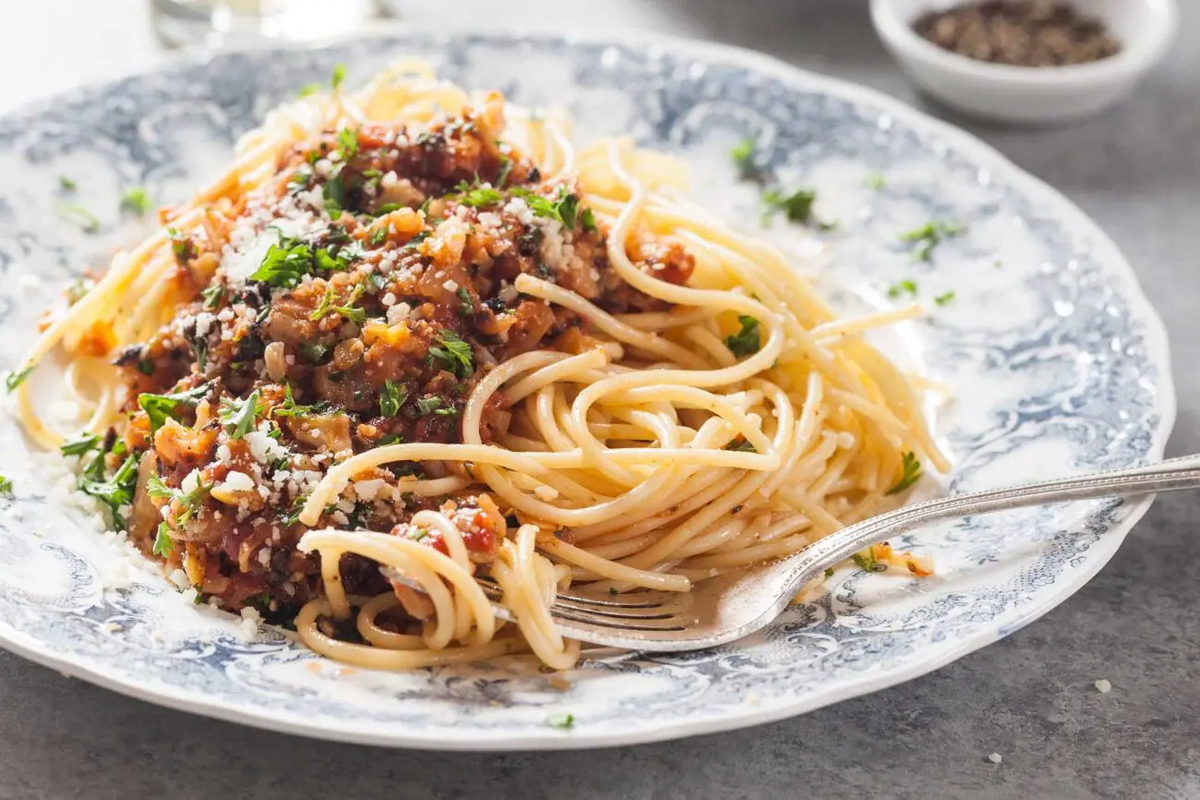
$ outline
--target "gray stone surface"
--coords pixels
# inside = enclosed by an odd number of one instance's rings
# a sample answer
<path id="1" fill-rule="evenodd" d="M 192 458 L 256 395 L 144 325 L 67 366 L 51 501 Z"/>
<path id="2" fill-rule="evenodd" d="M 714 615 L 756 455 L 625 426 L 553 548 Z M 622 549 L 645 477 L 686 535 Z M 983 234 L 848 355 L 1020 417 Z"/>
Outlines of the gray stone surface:
<path id="1" fill-rule="evenodd" d="M 821 797 L 984 798 L 1200 797 L 1200 562 L 1188 551 L 1200 535 L 1200 507 L 1194 494 L 1163 496 L 1131 535 L 1117 558 L 1084 589 L 1046 617 L 1009 638 L 922 679 L 785 722 L 737 732 L 634 748 L 570 753 L 485 755 L 402 752 L 315 742 L 194 717 L 131 700 L 0 653 L 0 798 L 214 798 L 322 795 L 406 798 L 580 798 Z M 1168 63 L 1126 105 L 1094 120 L 1054 130 L 1001 129 L 952 118 L 1064 192 L 1109 230 L 1132 262 L 1172 336 L 1180 412 L 1169 455 L 1200 451 L 1200 343 L 1196 328 L 1200 273 L 1196 260 L 1200 203 L 1200 13 L 1185 0 L 1184 32 Z M 921 103 L 873 38 L 863 0 L 605 2 L 605 26 L 630 25 L 748 46 Z M 513 3 L 509 20 L 550 29 L 588 22 L 585 8 L 568 2 Z M 396 1 L 406 20 L 428 23 L 445 13 L 445 4 Z M 80 66 L 81 76 L 156 57 L 131 51 Z M 81 2 L 77 8 L 126 9 L 130 25 L 142 25 L 140 1 Z M 0 64 L 33 56 L 35 42 L 0 53 Z M 1113 692 L 1101 695 L 1092 684 L 1100 677 L 1112 681 Z M 1000 765 L 985 760 L 993 751 L 1004 756 Z M 70 2 L 48 0 L 59 12 Z"/>

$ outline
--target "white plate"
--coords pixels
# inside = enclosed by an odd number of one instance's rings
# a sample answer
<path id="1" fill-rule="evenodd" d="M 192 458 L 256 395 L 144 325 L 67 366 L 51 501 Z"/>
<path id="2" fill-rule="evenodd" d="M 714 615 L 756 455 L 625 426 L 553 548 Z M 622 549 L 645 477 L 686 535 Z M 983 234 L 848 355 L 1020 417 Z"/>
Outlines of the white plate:
<path id="1" fill-rule="evenodd" d="M 698 197 L 717 208 L 730 207 L 755 225 L 754 191 L 736 182 L 728 151 L 743 135 L 757 134 L 784 180 L 819 188 L 818 215 L 842 223 L 836 232 L 821 235 L 829 247 L 821 278 L 846 302 L 883 302 L 882 290 L 898 279 L 915 279 L 925 300 L 954 289 L 957 299 L 903 332 L 917 360 L 955 396 L 937 415 L 936 431 L 956 461 L 950 488 L 967 490 L 1159 458 L 1173 421 L 1174 407 L 1164 332 L 1119 252 L 1104 234 L 1065 199 L 975 140 L 873 92 L 802 72 L 752 52 L 679 41 L 401 33 L 329 48 L 227 55 L 75 93 L 0 120 L 0 328 L 10 364 L 30 339 L 37 316 L 70 276 L 136 235 L 115 205 L 122 185 L 147 184 L 161 201 L 179 201 L 228 158 L 234 135 L 254 125 L 272 105 L 343 60 L 359 79 L 401 53 L 438 61 L 445 76 L 476 87 L 501 88 L 523 103 L 569 104 L 577 117 L 577 138 L 628 132 L 647 145 L 678 152 L 696 168 Z M 922 581 L 842 570 L 825 599 L 791 609 L 758 637 L 713 651 L 585 665 L 567 676 L 572 688 L 558 689 L 526 659 L 398 674 L 346 670 L 320 659 L 275 630 L 243 642 L 233 618 L 187 604 L 161 577 L 139 574 L 130 588 L 109 589 L 119 568 L 117 549 L 66 508 L 35 474 L 29 448 L 7 416 L 0 425 L 0 472 L 15 479 L 18 497 L 0 516 L 0 645 L 63 671 L 147 700 L 239 722 L 325 738 L 416 748 L 461 749 L 567 748 L 652 741 L 767 722 L 910 679 L 1007 635 L 1069 597 L 1108 560 L 1150 501 L 1082 503 L 939 525 L 903 542 L 936 559 L 938 577 Z M 963 221 L 968 232 L 939 246 L 931 264 L 912 262 L 897 234 L 934 218 Z M 60 173 L 79 181 L 78 201 L 102 217 L 101 234 L 87 235 L 54 216 Z M 768 235 L 788 247 L 807 247 L 801 230 L 778 224 Z M 576 720 L 570 731 L 547 726 L 548 716 L 569 712 Z M 887 185 L 877 191 L 863 184 L 869 172 L 882 172 Z"/>

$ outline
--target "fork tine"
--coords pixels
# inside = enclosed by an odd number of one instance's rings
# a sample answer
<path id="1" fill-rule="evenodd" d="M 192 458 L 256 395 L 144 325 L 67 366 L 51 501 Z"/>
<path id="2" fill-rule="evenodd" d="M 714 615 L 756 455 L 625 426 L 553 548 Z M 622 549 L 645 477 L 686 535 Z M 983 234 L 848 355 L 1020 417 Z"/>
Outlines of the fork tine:
<path id="1" fill-rule="evenodd" d="M 601 616 L 564 609 L 555 604 L 551 609 L 552 616 L 555 620 L 582 623 L 595 628 L 608 628 L 617 631 L 676 631 L 686 629 L 685 619 L 675 614 L 658 617 L 641 618 Z"/>

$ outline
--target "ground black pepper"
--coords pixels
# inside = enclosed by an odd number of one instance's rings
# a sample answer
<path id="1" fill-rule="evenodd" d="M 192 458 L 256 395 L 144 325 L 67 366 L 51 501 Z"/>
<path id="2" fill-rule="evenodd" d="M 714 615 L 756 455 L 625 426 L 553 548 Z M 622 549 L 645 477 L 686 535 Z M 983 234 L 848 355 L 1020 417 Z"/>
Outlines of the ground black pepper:
<path id="1" fill-rule="evenodd" d="M 1049 0 L 989 0 L 966 4 L 948 10 L 930 12 L 920 17 L 914 25 L 916 33 L 942 48 L 977 60 L 1017 66 L 1043 67 L 1087 63 L 1110 57 L 1121 51 L 1121 45 L 1108 31 L 1101 21 L 1083 15 L 1070 5 Z"/>

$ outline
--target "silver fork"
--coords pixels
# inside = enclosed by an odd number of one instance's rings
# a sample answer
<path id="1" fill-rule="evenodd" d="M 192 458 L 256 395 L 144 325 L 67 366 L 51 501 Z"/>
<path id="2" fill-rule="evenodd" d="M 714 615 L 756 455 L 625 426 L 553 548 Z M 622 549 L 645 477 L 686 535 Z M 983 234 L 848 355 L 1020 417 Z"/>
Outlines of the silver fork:
<path id="1" fill-rule="evenodd" d="M 563 636 L 607 647 L 655 652 L 693 651 L 731 642 L 760 630 L 778 616 L 802 587 L 817 576 L 863 549 L 931 522 L 1044 504 L 1200 488 L 1200 454 L 1150 465 L 941 498 L 906 506 L 852 525 L 819 540 L 790 557 L 703 581 L 687 593 L 637 592 L 606 597 L 573 592 L 559 594 L 550 609 L 557 629 Z M 502 593 L 496 582 L 484 577 L 478 580 L 500 618 L 513 621 L 511 613 L 499 604 Z"/>

